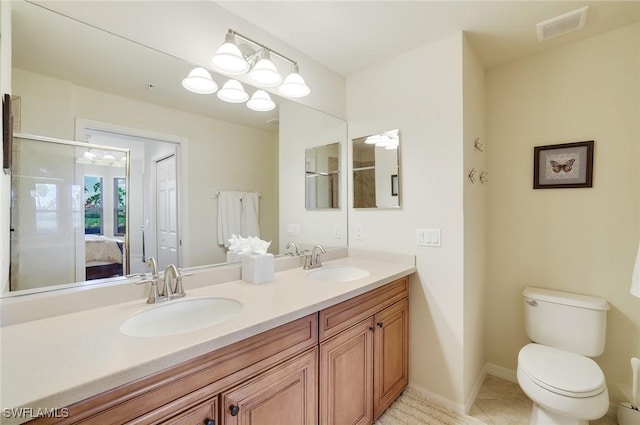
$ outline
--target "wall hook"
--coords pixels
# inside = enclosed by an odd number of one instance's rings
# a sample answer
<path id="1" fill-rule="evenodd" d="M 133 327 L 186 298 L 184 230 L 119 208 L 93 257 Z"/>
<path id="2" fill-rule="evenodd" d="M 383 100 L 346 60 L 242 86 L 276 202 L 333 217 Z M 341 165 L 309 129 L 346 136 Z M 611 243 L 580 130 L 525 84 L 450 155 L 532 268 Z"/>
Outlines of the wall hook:
<path id="1" fill-rule="evenodd" d="M 475 139 L 474 146 L 478 151 L 483 152 L 484 152 L 483 147 L 484 145 L 480 142 L 480 138 L 479 137 Z"/>
<path id="2" fill-rule="evenodd" d="M 474 184 L 476 181 L 476 176 L 477 170 L 476 172 L 475 168 L 471 168 L 473 169 L 469 172 L 468 177 L 472 184 Z"/>
<path id="3" fill-rule="evenodd" d="M 483 170 L 480 175 L 479 178 L 481 183 L 484 184 L 488 182 L 488 172 L 487 172 Z"/>

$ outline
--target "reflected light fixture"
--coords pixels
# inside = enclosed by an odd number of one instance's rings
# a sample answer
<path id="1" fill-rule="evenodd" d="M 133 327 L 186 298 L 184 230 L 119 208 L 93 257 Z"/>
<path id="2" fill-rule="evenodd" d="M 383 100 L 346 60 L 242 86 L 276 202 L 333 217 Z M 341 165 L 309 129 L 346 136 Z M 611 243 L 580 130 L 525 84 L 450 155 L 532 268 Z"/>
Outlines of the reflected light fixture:
<path id="1" fill-rule="evenodd" d="M 217 97 L 222 100 L 231 103 L 242 103 L 248 100 L 249 96 L 244 89 L 242 85 L 239 81 L 233 79 L 229 79 L 217 93 Z"/>
<path id="2" fill-rule="evenodd" d="M 218 90 L 218 86 L 212 78 L 210 73 L 205 69 L 201 67 L 195 67 L 186 78 L 182 80 L 182 84 L 185 89 L 198 94 L 210 94 L 214 93 Z"/>
<path id="3" fill-rule="evenodd" d="M 257 111 L 269 111 L 275 109 L 275 104 L 270 97 L 268 93 L 263 90 L 257 90 L 252 96 L 250 100 L 247 103 L 247 107 L 252 110 Z"/>
<path id="4" fill-rule="evenodd" d="M 248 78 L 251 82 L 261 87 L 278 87 L 278 92 L 284 96 L 291 97 L 302 97 L 307 95 L 311 92 L 304 80 L 300 75 L 298 66 L 296 62 L 258 42 L 229 29 L 225 37 L 225 41 L 216 52 L 211 60 L 211 64 L 216 70 L 226 74 L 237 75 L 249 72 Z M 291 65 L 292 71 L 284 80 L 271 59 L 272 54 Z M 236 37 L 250 44 L 243 44 L 241 50 L 236 44 Z"/>

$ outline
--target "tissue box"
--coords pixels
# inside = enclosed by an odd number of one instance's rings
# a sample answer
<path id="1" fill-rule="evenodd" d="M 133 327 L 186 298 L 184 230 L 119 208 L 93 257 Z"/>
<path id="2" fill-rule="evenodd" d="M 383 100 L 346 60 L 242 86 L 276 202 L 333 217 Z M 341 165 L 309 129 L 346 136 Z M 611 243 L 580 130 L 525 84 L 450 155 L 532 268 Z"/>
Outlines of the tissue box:
<path id="1" fill-rule="evenodd" d="M 251 283 L 261 283 L 273 280 L 274 276 L 274 259 L 273 254 L 267 253 L 269 254 L 246 254 L 242 255 L 242 280 Z"/>
<path id="2" fill-rule="evenodd" d="M 241 262 L 241 255 L 243 254 L 233 251 L 227 251 L 226 255 L 226 259 L 227 263 L 237 263 Z"/>

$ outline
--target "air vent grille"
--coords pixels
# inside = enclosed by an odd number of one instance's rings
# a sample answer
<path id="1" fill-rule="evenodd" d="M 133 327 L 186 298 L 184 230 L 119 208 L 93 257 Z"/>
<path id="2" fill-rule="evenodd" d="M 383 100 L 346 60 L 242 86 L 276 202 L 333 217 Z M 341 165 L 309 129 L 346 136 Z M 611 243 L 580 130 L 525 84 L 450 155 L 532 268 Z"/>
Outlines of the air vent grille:
<path id="1" fill-rule="evenodd" d="M 542 22 L 537 24 L 537 33 L 538 41 L 542 41 L 557 37 L 583 28 L 586 24 L 589 6 L 584 7 L 576 10 Z"/>

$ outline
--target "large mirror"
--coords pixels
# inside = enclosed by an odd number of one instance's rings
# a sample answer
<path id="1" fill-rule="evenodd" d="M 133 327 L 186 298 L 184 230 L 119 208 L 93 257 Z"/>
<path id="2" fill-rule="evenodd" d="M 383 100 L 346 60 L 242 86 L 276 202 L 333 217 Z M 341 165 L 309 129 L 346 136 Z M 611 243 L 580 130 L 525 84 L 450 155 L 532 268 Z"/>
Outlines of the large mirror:
<path id="1" fill-rule="evenodd" d="M 279 255 L 292 237 L 298 243 L 321 243 L 328 247 L 346 245 L 347 211 L 335 213 L 320 228 L 311 225 L 317 217 L 309 217 L 287 206 L 305 196 L 303 189 L 286 177 L 289 170 L 298 170 L 297 160 L 308 146 L 296 144 L 301 126 L 312 129 L 328 143 L 340 142 L 340 162 L 346 159 L 346 123 L 342 120 L 292 101 L 271 95 L 278 107 L 268 112 L 251 111 L 243 104 L 224 103 L 213 95 L 200 95 L 185 91 L 180 82 L 194 68 L 193 64 L 66 17 L 31 3 L 12 1 L 12 85 L 15 131 L 27 139 L 32 135 L 113 147 L 131 154 L 130 193 L 131 204 L 138 202 L 140 207 L 129 212 L 129 271 L 145 271 L 145 259 L 152 256 L 159 259 L 159 268 L 168 262 L 177 262 L 182 268 L 224 263 L 227 257 L 225 245 L 219 241 L 220 194 L 231 191 L 257 196 L 259 209 L 258 222 L 260 238 L 272 242 L 269 251 Z M 55 278 L 50 264 L 47 277 L 38 278 L 28 287 L 17 285 L 2 290 L 51 287 L 76 281 L 82 283 L 86 277 L 86 258 L 78 254 L 63 267 L 85 271 L 66 278 Z M 104 193 L 117 191 L 115 177 L 95 172 L 90 177 L 101 179 Z M 176 192 L 163 203 L 161 189 L 167 169 Z M 113 226 L 105 226 L 101 236 L 116 240 L 126 240 Z M 87 228 L 74 231 L 76 245 L 67 249 L 79 252 L 80 239 L 87 240 Z M 159 215 L 160 206 L 172 202 L 176 209 L 163 220 Z M 282 223 L 293 223 L 300 229 L 296 235 L 288 234 Z M 20 234 L 22 224 L 12 221 L 12 239 Z M 168 237 L 173 240 L 175 254 L 160 243 Z M 227 79 L 212 72 L 214 78 L 220 87 Z M 173 158 L 173 165 L 161 165 L 166 158 Z M 245 84 L 248 94 L 256 90 Z M 12 259 L 17 251 L 12 242 Z M 279 213 L 287 209 L 286 218 Z M 94 187 L 88 180 L 87 189 Z"/>
<path id="2" fill-rule="evenodd" d="M 308 210 L 339 208 L 340 194 L 340 143 L 334 143 L 305 149 L 305 176 L 306 180 L 305 189 L 305 205 Z"/>
<path id="3" fill-rule="evenodd" d="M 400 208 L 400 180 L 398 151 L 400 143 L 399 131 L 397 129 L 352 140 L 353 156 L 353 208 Z"/>

